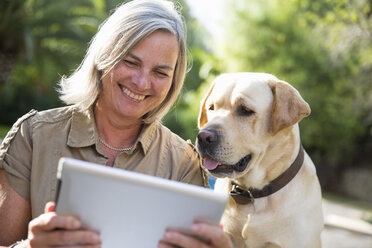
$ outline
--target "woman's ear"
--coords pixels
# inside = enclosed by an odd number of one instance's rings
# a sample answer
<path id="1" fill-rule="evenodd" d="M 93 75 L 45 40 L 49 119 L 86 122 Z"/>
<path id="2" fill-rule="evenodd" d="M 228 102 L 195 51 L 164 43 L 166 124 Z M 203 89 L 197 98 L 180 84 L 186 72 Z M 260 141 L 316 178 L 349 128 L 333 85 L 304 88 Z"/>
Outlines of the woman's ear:
<path id="1" fill-rule="evenodd" d="M 304 100 L 299 93 L 294 87 L 287 83 L 283 81 L 276 82 L 270 82 L 269 85 L 272 91 L 273 95 L 272 111 L 271 116 L 270 128 L 270 132 L 274 134 L 283 129 L 293 125 L 299 122 L 303 118 L 309 115 L 311 111 L 309 105 Z"/>

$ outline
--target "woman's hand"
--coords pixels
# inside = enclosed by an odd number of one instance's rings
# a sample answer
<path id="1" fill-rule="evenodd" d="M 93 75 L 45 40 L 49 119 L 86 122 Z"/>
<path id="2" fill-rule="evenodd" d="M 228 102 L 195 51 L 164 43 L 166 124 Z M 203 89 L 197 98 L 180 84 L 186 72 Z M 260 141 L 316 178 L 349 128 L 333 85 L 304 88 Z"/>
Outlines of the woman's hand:
<path id="1" fill-rule="evenodd" d="M 46 204 L 45 213 L 34 219 L 29 223 L 28 234 L 28 239 L 18 246 L 17 247 L 72 247 L 76 248 L 81 247 L 87 248 L 92 247 L 96 248 L 100 247 L 100 238 L 98 233 L 91 231 L 81 229 L 82 225 L 78 218 L 71 216 L 62 216 L 58 215 L 54 212 L 55 202 L 50 202 Z"/>
<path id="2" fill-rule="evenodd" d="M 164 235 L 163 240 L 158 243 L 158 248 L 173 248 L 177 247 L 188 248 L 233 248 L 233 244 L 228 235 L 223 232 L 222 226 L 217 226 L 199 222 L 193 224 L 190 230 L 194 235 L 205 237 L 202 239 L 196 238 L 191 235 L 181 233 L 175 230 L 167 230 Z"/>

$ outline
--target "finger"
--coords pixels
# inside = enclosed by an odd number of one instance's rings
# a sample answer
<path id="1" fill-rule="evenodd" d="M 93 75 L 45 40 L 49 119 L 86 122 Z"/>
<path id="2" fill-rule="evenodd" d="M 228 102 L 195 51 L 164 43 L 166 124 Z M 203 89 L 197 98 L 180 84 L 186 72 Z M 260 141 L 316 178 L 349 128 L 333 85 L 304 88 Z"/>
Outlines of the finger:
<path id="1" fill-rule="evenodd" d="M 77 231 L 57 230 L 59 231 L 54 231 L 50 233 L 49 233 L 48 237 L 46 236 L 44 237 L 48 239 L 47 240 L 51 242 L 50 244 L 53 245 L 59 245 L 68 243 L 73 244 L 79 244 L 96 245 L 100 244 L 100 238 L 99 234 L 91 231 L 81 230 Z"/>
<path id="2" fill-rule="evenodd" d="M 100 243 L 99 245 L 81 244 L 77 244 L 79 245 L 58 245 L 58 248 L 101 248 L 101 247 Z"/>
<path id="3" fill-rule="evenodd" d="M 164 240 L 160 240 L 158 244 L 158 247 L 156 248 L 180 248 L 179 246 L 175 245 L 172 244 Z"/>
<path id="4" fill-rule="evenodd" d="M 77 229 L 81 228 L 81 222 L 76 217 L 70 216 L 60 216 L 58 215 L 54 212 L 49 212 L 51 213 L 47 213 L 43 214 L 36 218 L 31 221 L 29 225 L 29 231 L 32 232 L 49 231 L 53 230 L 57 228 L 71 230 Z"/>
<path id="5" fill-rule="evenodd" d="M 55 246 L 53 247 L 64 248 L 101 248 L 101 244 L 94 245 L 88 244 L 75 244 L 77 245 L 71 244 L 64 244 L 66 245 L 61 245 Z M 32 245 L 35 246 L 35 245 L 36 244 Z M 43 247 L 45 247 L 44 244 Z"/>
<path id="6" fill-rule="evenodd" d="M 45 206 L 44 212 L 47 213 L 56 211 L 55 210 L 55 202 L 48 202 Z"/>
<path id="7" fill-rule="evenodd" d="M 166 231 L 173 231 L 184 235 L 189 236 L 193 238 L 198 239 L 203 242 L 209 244 L 207 243 L 211 243 L 211 241 L 208 237 L 200 235 L 191 231 L 190 229 L 184 228 L 167 228 Z"/>
<path id="8" fill-rule="evenodd" d="M 164 241 L 173 244 L 177 247 L 190 248 L 209 248 L 208 244 L 205 243 L 198 239 L 193 238 L 193 237 L 176 232 L 172 231 L 166 231 L 164 235 Z"/>
<path id="9" fill-rule="evenodd" d="M 197 234 L 210 238 L 211 242 L 214 247 L 232 247 L 232 243 L 228 235 L 223 232 L 223 229 L 221 225 L 219 226 L 212 225 L 204 223 L 194 223 L 191 228 L 191 231 Z"/>
<path id="10" fill-rule="evenodd" d="M 100 237 L 98 233 L 92 231 L 82 230 L 75 230 L 71 231 L 67 230 L 56 230 L 48 232 L 40 233 L 34 233 L 36 234 L 29 237 L 29 243 L 35 246 L 41 245 L 46 246 L 56 246 L 60 247 L 67 246 L 70 248 L 75 246 L 80 247 L 100 245 Z"/>

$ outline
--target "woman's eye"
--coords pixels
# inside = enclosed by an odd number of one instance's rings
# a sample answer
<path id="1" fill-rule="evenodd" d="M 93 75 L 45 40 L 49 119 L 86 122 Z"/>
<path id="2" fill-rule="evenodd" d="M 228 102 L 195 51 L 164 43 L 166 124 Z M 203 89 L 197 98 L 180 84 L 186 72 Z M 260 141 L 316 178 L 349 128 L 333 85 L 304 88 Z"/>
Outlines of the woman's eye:
<path id="1" fill-rule="evenodd" d="M 161 71 L 156 71 L 157 74 L 162 77 L 168 77 L 168 74 Z"/>
<path id="2" fill-rule="evenodd" d="M 129 60 L 124 60 L 124 63 L 129 66 L 134 67 L 132 66 L 136 66 L 136 63 Z"/>
<path id="3" fill-rule="evenodd" d="M 255 112 L 252 110 L 246 107 L 247 106 L 240 105 L 237 110 L 238 114 L 238 115 L 243 116 L 250 116 L 254 114 Z"/>

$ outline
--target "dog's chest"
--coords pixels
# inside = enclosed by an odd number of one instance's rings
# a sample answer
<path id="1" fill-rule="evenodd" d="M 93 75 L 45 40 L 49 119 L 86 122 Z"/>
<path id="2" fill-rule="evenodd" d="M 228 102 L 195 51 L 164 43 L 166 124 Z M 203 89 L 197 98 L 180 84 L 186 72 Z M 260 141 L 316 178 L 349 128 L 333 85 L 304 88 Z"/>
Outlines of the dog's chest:
<path id="1" fill-rule="evenodd" d="M 224 231 L 232 236 L 238 248 L 243 247 L 278 247 L 272 237 L 274 230 L 269 231 L 270 229 L 270 223 L 276 222 L 275 219 L 275 212 L 268 210 L 268 206 L 266 200 L 257 200 L 252 204 L 237 204 L 231 197 L 221 220 L 224 227 Z"/>
<path id="2" fill-rule="evenodd" d="M 228 204 L 222 217 L 221 222 L 223 224 L 225 232 L 232 234 L 234 237 L 239 236 L 241 236 L 243 228 L 249 223 L 252 215 L 251 216 L 253 209 L 253 205 L 252 204 L 246 205 L 242 205 L 236 204 L 232 198 L 230 198 Z"/>

